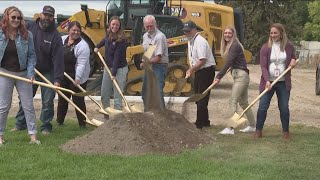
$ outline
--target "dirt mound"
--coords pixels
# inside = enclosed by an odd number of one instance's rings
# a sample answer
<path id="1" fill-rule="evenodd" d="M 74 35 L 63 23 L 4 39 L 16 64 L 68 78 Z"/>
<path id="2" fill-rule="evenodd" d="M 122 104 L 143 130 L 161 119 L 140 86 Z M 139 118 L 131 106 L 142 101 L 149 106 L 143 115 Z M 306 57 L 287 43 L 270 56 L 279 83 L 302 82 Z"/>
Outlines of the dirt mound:
<path id="1" fill-rule="evenodd" d="M 185 149 L 196 148 L 208 143 L 212 143 L 214 139 L 205 131 L 196 129 L 194 125 L 189 122 L 182 115 L 172 111 L 166 110 L 163 112 L 133 113 L 124 113 L 116 115 L 116 116 L 90 133 L 72 140 L 61 146 L 62 149 L 67 152 L 85 154 L 110 154 L 133 155 L 137 155 L 151 153 L 159 153 L 163 154 L 170 153 L 178 153 Z"/>

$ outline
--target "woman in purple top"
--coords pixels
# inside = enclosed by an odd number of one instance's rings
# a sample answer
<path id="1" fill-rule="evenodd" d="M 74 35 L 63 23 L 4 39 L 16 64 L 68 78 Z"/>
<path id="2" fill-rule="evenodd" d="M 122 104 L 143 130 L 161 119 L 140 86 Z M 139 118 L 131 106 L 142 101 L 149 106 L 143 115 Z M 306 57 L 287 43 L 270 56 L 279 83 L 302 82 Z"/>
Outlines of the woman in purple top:
<path id="1" fill-rule="evenodd" d="M 110 98 L 113 92 L 114 102 L 114 109 L 122 110 L 123 106 L 122 101 L 122 97 L 113 85 L 113 80 L 115 78 L 120 88 L 123 92 L 127 77 L 128 70 L 128 66 L 126 58 L 127 40 L 125 33 L 121 29 L 121 22 L 119 16 L 114 16 L 110 18 L 109 27 L 106 33 L 106 37 L 100 41 L 100 43 L 96 45 L 94 51 L 98 52 L 101 47 L 105 46 L 105 61 L 107 65 L 111 71 L 112 77 L 105 71 L 103 75 L 103 79 L 101 89 L 101 101 L 104 108 L 110 107 Z"/>
<path id="2" fill-rule="evenodd" d="M 243 110 L 248 106 L 248 89 L 250 80 L 249 76 L 249 72 L 244 55 L 244 50 L 242 45 L 239 41 L 237 37 L 236 31 L 234 27 L 229 26 L 225 28 L 223 34 L 223 38 L 221 41 L 221 53 L 222 57 L 227 61 L 221 70 L 217 75 L 214 81 L 215 83 L 219 83 L 222 78 L 229 68 L 231 68 L 232 75 L 234 82 L 232 88 L 231 97 L 229 101 L 230 112 L 232 116 L 236 111 L 237 113 L 238 105 L 239 104 Z M 250 125 L 240 131 L 245 133 L 250 132 L 255 132 L 255 120 L 254 115 L 251 109 L 250 109 L 245 113 L 247 117 Z M 234 129 L 230 123 L 230 127 L 223 130 L 218 134 L 234 134 Z"/>
<path id="3" fill-rule="evenodd" d="M 290 116 L 289 107 L 289 101 L 291 86 L 291 70 L 272 87 L 271 88 L 271 83 L 278 77 L 282 74 L 289 65 L 295 68 L 296 62 L 295 51 L 293 45 L 288 41 L 286 33 L 283 25 L 279 23 L 274 23 L 276 24 L 271 25 L 269 38 L 268 42 L 263 45 L 260 51 L 260 64 L 262 72 L 259 89 L 260 93 L 265 89 L 269 90 L 266 94 L 261 97 L 257 114 L 257 118 L 256 131 L 255 137 L 260 138 L 262 137 L 262 131 L 267 114 L 267 111 L 274 93 L 276 92 L 278 100 L 278 107 L 280 111 L 280 117 L 282 125 L 284 139 L 289 139 L 289 120 Z"/>

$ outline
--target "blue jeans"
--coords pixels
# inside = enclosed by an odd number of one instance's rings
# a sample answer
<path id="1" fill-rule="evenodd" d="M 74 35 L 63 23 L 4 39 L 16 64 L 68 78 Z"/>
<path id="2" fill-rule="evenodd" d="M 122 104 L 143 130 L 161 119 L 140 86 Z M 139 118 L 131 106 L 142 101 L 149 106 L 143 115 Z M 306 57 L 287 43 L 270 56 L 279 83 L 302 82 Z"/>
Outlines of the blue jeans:
<path id="1" fill-rule="evenodd" d="M 157 80 L 158 80 L 158 84 L 161 98 L 160 98 L 163 110 L 165 108 L 164 95 L 163 89 L 165 85 L 165 81 L 167 73 L 167 69 L 168 65 L 166 64 L 153 64 L 152 67 L 152 69 Z M 141 93 L 143 101 L 145 102 L 146 88 L 147 77 L 144 73 L 143 79 L 142 94 Z"/>
<path id="2" fill-rule="evenodd" d="M 280 81 L 275 84 L 270 91 L 269 91 L 264 95 L 261 97 L 257 114 L 257 120 L 256 129 L 258 130 L 262 130 L 266 119 L 267 113 L 268 107 L 269 109 L 270 102 L 273 96 L 274 92 L 276 92 L 278 100 L 278 107 L 280 111 L 280 117 L 282 125 L 283 131 L 284 132 L 289 132 L 289 120 L 290 116 L 289 107 L 290 89 L 289 92 L 286 88 L 285 81 Z"/>
<path id="3" fill-rule="evenodd" d="M 17 80 L 11 78 L 5 77 L 0 76 L 0 84 L 4 87 L 0 89 L 0 135 L 3 135 L 6 125 L 8 114 L 11 107 L 13 91 L 14 87 L 15 87 L 18 93 L 22 103 L 22 107 L 26 113 L 26 118 L 28 130 L 28 134 L 36 134 L 37 132 L 36 121 L 36 116 L 33 103 L 32 90 L 32 85 L 28 83 L 23 81 Z M 15 75 L 20 77 L 27 78 L 27 71 L 17 72 L 8 71 L 0 67 L 0 71 L 9 74 Z"/>
<path id="4" fill-rule="evenodd" d="M 52 130 L 52 126 L 51 122 L 54 116 L 54 102 L 55 92 L 53 89 L 41 86 L 41 92 L 42 108 L 41 112 L 40 119 L 43 123 L 40 128 L 41 131 L 46 131 L 51 132 Z M 19 102 L 19 110 L 16 116 L 16 128 L 20 130 L 25 129 L 26 127 L 26 121 L 24 112 L 21 106 L 21 102 Z M 42 73 L 52 84 L 54 80 L 53 72 L 54 71 L 46 73 Z M 37 91 L 38 85 L 33 85 L 33 97 L 34 97 Z M 45 82 L 40 77 L 36 75 L 34 79 L 38 81 Z"/>
<path id="5" fill-rule="evenodd" d="M 110 107 L 110 98 L 113 92 L 114 104 L 114 108 L 118 110 L 122 110 L 123 106 L 122 102 L 122 98 L 120 94 L 114 85 L 109 74 L 110 73 L 104 72 L 103 74 L 103 78 L 101 88 L 101 101 L 104 108 Z M 126 83 L 128 70 L 128 66 L 126 66 L 122 68 L 118 68 L 116 76 L 116 80 L 122 92 L 124 91 L 124 87 Z"/>

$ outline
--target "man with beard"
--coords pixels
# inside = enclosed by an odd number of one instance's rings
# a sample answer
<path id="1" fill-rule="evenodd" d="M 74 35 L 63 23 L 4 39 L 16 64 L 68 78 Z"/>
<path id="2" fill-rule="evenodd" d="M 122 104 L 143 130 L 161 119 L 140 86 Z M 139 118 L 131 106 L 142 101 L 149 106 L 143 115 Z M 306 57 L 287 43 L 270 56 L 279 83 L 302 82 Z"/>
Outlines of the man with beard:
<path id="1" fill-rule="evenodd" d="M 157 28 L 155 17 L 151 15 L 148 15 L 144 17 L 143 21 L 146 32 L 143 36 L 143 45 L 145 52 L 149 46 L 152 45 L 156 45 L 156 49 L 153 54 L 149 61 L 155 76 L 158 81 L 158 85 L 159 89 L 161 105 L 160 106 L 160 110 L 164 110 L 165 109 L 164 96 L 163 89 L 165 85 L 165 80 L 167 72 L 168 63 L 169 61 L 168 54 L 167 39 L 165 35 Z M 146 101 L 151 101 L 146 98 L 150 98 L 151 97 L 146 97 L 147 77 L 145 72 L 143 80 L 142 95 L 142 97 L 145 107 L 145 111 L 148 111 L 148 104 L 146 107 Z M 142 62 L 140 66 L 143 66 Z"/>
<path id="2" fill-rule="evenodd" d="M 37 59 L 36 69 L 39 71 L 49 80 L 56 86 L 60 86 L 61 80 L 63 79 L 64 67 L 64 57 L 63 46 L 59 32 L 56 30 L 54 18 L 55 9 L 50 6 L 44 6 L 39 18 L 35 21 L 27 23 L 27 29 L 32 32 L 34 38 L 34 42 Z M 52 130 L 52 125 L 50 122 L 52 121 L 54 114 L 54 104 L 55 90 L 45 87 L 41 87 L 42 110 L 41 112 L 40 119 L 43 123 L 41 126 L 41 131 L 44 135 L 48 135 Z M 21 108 L 21 104 L 19 102 L 20 108 L 16 116 L 16 127 L 10 131 L 16 131 L 26 129 L 26 121 L 23 109 Z M 33 85 L 33 95 L 35 95 L 38 87 L 38 85 Z M 36 75 L 35 80 L 39 81 L 43 81 L 40 77 Z"/>
<path id="3" fill-rule="evenodd" d="M 215 67 L 216 63 L 211 49 L 206 39 L 198 34 L 196 24 L 192 21 L 187 21 L 184 25 L 183 29 L 182 29 L 184 33 L 188 40 L 188 56 L 190 67 L 186 73 L 186 77 L 190 77 L 195 72 L 194 83 L 194 93 L 200 94 L 204 92 L 211 84 L 215 76 Z M 209 127 L 210 125 L 209 117 L 208 112 L 208 103 L 210 95 L 210 90 L 209 93 L 202 99 L 197 102 L 197 118 L 195 124 L 198 129 L 202 129 L 204 127 Z"/>

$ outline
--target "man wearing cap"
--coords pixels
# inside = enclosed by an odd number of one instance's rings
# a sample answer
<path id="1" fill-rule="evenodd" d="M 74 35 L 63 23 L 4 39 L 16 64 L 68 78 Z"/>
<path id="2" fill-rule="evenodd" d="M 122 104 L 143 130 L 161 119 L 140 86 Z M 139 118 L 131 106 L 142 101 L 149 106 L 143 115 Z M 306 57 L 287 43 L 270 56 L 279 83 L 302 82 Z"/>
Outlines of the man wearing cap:
<path id="1" fill-rule="evenodd" d="M 37 60 L 36 69 L 39 71 L 49 80 L 56 86 L 60 86 L 61 80 L 63 79 L 64 67 L 64 57 L 63 46 L 59 32 L 56 30 L 54 17 L 55 11 L 54 7 L 48 6 L 44 6 L 39 18 L 35 21 L 27 23 L 27 29 L 32 32 L 34 39 L 34 43 L 36 52 Z M 50 122 L 52 121 L 54 114 L 54 104 L 55 90 L 45 87 L 41 87 L 41 91 L 42 109 L 41 113 L 40 118 L 43 124 L 41 126 L 41 131 L 44 135 L 48 135 L 52 130 L 52 125 Z M 26 128 L 26 123 L 25 116 L 20 104 L 19 102 L 20 108 L 16 116 L 16 127 L 10 131 L 22 130 Z M 35 95 L 38 87 L 37 85 L 33 85 L 33 94 Z M 40 77 L 36 75 L 35 79 L 38 81 L 43 81 Z"/>
<path id="2" fill-rule="evenodd" d="M 166 37 L 157 27 L 156 21 L 154 16 L 152 15 L 146 15 L 143 20 L 144 26 L 146 32 L 143 36 L 143 44 L 144 50 L 148 50 L 146 49 L 151 45 L 156 45 L 156 49 L 149 61 L 152 66 L 152 69 L 157 80 L 158 80 L 158 84 L 160 93 L 160 100 L 161 102 L 160 109 L 163 110 L 165 109 L 164 96 L 163 89 L 165 85 L 165 81 L 166 77 L 168 64 L 169 60 L 168 55 L 167 38 Z M 146 101 L 150 101 L 145 98 L 146 94 L 146 85 L 147 87 L 146 80 L 146 73 L 143 78 L 142 97 L 144 103 L 145 109 L 145 111 L 148 111 L 148 105 L 146 105 Z M 143 66 L 142 62 L 140 66 Z"/>
<path id="3" fill-rule="evenodd" d="M 195 72 L 194 81 L 194 92 L 199 94 L 204 92 L 211 84 L 215 76 L 215 67 L 216 63 L 211 49 L 206 39 L 201 36 L 197 31 L 197 25 L 192 21 L 187 21 L 184 25 L 183 29 L 182 29 L 184 33 L 188 40 L 188 58 L 191 66 L 186 73 L 186 77 L 190 77 Z M 210 90 L 206 97 L 202 99 L 197 102 L 197 118 L 195 124 L 197 128 L 201 129 L 204 127 L 209 127 L 210 125 L 208 110 L 208 103 L 210 95 Z"/>

